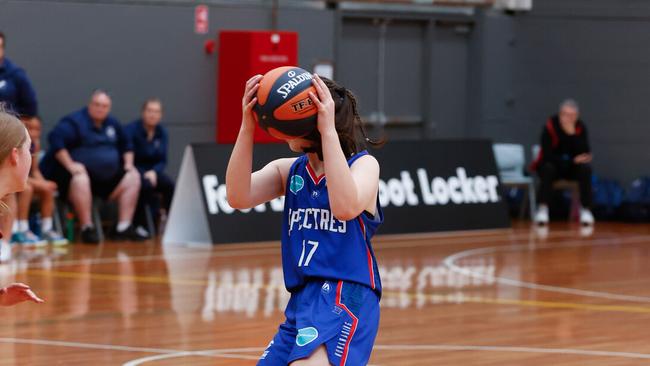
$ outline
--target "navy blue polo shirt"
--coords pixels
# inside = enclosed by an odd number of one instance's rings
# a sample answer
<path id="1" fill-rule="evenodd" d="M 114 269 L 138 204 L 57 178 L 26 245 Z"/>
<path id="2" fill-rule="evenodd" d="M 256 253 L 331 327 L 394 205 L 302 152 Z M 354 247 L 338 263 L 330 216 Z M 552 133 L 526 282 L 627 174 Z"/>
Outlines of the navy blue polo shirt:
<path id="1" fill-rule="evenodd" d="M 134 153 L 134 164 L 141 174 L 152 169 L 159 175 L 164 172 L 167 162 L 168 136 L 166 129 L 160 124 L 156 126 L 152 140 L 147 140 L 147 132 L 141 119 L 132 122 L 126 126 L 126 130 L 131 139 Z"/>
<path id="2" fill-rule="evenodd" d="M 14 64 L 8 58 L 0 59 L 0 102 L 5 102 L 9 111 L 19 114 L 21 116 L 27 116 L 32 117 L 37 115 L 37 102 L 35 92 L 24 70 Z"/>
<path id="3" fill-rule="evenodd" d="M 48 134 L 49 148 L 41 164 L 42 173 L 50 172 L 59 164 L 55 157 L 56 153 L 62 149 L 67 149 L 73 160 L 83 164 L 92 179 L 107 181 L 113 179 L 123 169 L 123 154 L 132 150 L 131 142 L 119 121 L 113 117 L 109 115 L 100 127 L 96 127 L 89 115 L 86 107 L 62 118 L 52 131 Z"/>

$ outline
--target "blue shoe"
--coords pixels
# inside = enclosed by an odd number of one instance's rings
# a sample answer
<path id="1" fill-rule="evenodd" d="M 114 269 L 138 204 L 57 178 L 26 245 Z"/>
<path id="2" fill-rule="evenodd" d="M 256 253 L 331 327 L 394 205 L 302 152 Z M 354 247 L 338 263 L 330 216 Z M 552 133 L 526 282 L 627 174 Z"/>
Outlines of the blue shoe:
<path id="1" fill-rule="evenodd" d="M 57 246 L 62 245 L 66 245 L 70 242 L 60 234 L 57 232 L 53 230 L 46 232 L 43 235 L 43 239 L 50 243 L 51 244 Z"/>
<path id="2" fill-rule="evenodd" d="M 14 232 L 11 237 L 10 240 L 10 244 L 14 245 L 15 244 L 23 244 L 26 240 L 25 234 L 22 232 Z"/>
<path id="3" fill-rule="evenodd" d="M 24 239 L 20 243 L 25 246 L 34 246 L 39 247 L 46 246 L 47 244 L 47 240 L 44 240 L 29 230 L 27 231 L 19 234 L 22 234 L 22 239 Z"/>

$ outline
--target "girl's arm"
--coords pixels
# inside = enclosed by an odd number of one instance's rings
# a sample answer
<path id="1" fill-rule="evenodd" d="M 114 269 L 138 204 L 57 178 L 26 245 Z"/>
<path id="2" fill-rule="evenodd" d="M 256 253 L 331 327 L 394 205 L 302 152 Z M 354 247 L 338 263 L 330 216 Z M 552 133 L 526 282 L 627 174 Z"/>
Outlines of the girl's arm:
<path id="1" fill-rule="evenodd" d="M 352 166 L 348 168 L 347 159 L 341 148 L 339 139 L 335 127 L 335 106 L 329 89 L 316 74 L 313 80 L 318 96 L 310 92 L 310 96 L 318 108 L 318 127 L 322 140 L 324 168 L 327 181 L 330 207 L 334 216 L 338 219 L 346 221 L 353 219 L 366 210 L 374 214 L 376 209 L 376 199 L 378 190 L 379 172 L 379 165 L 376 159 L 369 155 L 359 158 Z"/>
<path id="2" fill-rule="evenodd" d="M 252 173 L 252 165 L 255 123 L 252 109 L 258 99 L 254 96 L 259 86 L 261 75 L 256 75 L 247 81 L 242 103 L 243 115 L 241 127 L 227 167 L 226 178 L 227 198 L 231 207 L 239 209 L 247 209 L 268 201 L 284 194 L 284 183 L 289 170 L 295 158 L 274 160 L 258 171 Z"/>

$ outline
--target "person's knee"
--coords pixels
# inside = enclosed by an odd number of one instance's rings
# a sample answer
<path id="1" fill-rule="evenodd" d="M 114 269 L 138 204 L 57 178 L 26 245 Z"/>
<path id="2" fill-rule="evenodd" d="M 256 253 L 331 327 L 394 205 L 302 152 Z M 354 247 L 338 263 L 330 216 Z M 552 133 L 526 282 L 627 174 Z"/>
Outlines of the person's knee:
<path id="1" fill-rule="evenodd" d="M 32 184 L 27 184 L 26 183 L 25 188 L 22 193 L 26 193 L 24 194 L 31 196 L 33 194 L 34 190 L 34 188 Z"/>
<path id="2" fill-rule="evenodd" d="M 90 178 L 87 173 L 80 173 L 73 175 L 70 181 L 70 185 L 71 187 L 80 188 L 89 188 L 91 183 Z"/>
<path id="3" fill-rule="evenodd" d="M 128 185 L 138 189 L 140 189 L 141 185 L 141 180 L 140 175 L 137 170 L 134 169 L 130 171 L 125 175 L 126 183 L 127 181 Z"/>

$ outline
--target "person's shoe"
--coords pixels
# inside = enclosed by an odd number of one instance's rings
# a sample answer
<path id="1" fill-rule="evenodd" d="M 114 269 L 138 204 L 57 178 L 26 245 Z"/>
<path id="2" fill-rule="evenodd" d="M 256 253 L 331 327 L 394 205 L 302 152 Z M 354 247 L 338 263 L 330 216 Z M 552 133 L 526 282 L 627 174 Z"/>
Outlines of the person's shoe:
<path id="1" fill-rule="evenodd" d="M 593 216 L 590 210 L 588 209 L 582 208 L 580 211 L 580 222 L 582 225 L 589 226 L 593 225 L 595 221 Z"/>
<path id="2" fill-rule="evenodd" d="M 549 233 L 549 229 L 548 225 L 538 225 L 534 227 L 534 231 L 538 239 L 544 239 L 548 238 Z"/>
<path id="3" fill-rule="evenodd" d="M 148 236 L 143 235 L 132 225 L 123 231 L 117 231 L 116 228 L 113 232 L 112 239 L 120 241 L 143 241 L 148 239 Z"/>
<path id="4" fill-rule="evenodd" d="M 24 232 L 16 232 L 12 234 L 11 241 L 12 244 L 19 244 L 28 247 L 33 247 L 31 246 L 39 247 L 47 245 L 47 241 L 42 239 L 32 232 L 30 231 L 26 231 Z"/>
<path id="5" fill-rule="evenodd" d="M 9 243 L 13 245 L 16 244 L 22 244 L 26 241 L 25 234 L 22 232 L 13 232 Z"/>
<path id="6" fill-rule="evenodd" d="M 81 240 L 83 243 L 92 244 L 99 244 L 100 240 L 96 230 L 94 227 L 87 227 L 81 230 Z"/>
<path id="7" fill-rule="evenodd" d="M 582 225 L 581 227 L 580 225 L 579 233 L 581 237 L 590 237 L 593 235 L 594 229 L 594 225 Z"/>
<path id="8" fill-rule="evenodd" d="M 47 245 L 47 240 L 42 239 L 42 238 L 30 231 L 29 230 L 24 233 L 25 237 L 25 242 L 23 242 L 23 245 L 42 247 Z"/>
<path id="9" fill-rule="evenodd" d="M 549 218 L 548 207 L 544 206 L 540 206 L 537 211 L 534 218 L 534 222 L 539 225 L 547 225 L 549 221 Z"/>
<path id="10" fill-rule="evenodd" d="M 139 225 L 140 226 L 137 226 L 135 230 L 137 234 L 141 236 L 147 238 L 145 239 L 150 239 L 151 237 L 150 233 L 144 227 Z"/>
<path id="11" fill-rule="evenodd" d="M 61 245 L 65 245 L 69 243 L 69 241 L 60 234 L 54 230 L 50 230 L 50 231 L 44 233 L 43 235 L 43 239 L 47 240 L 50 244 L 57 246 Z"/>

